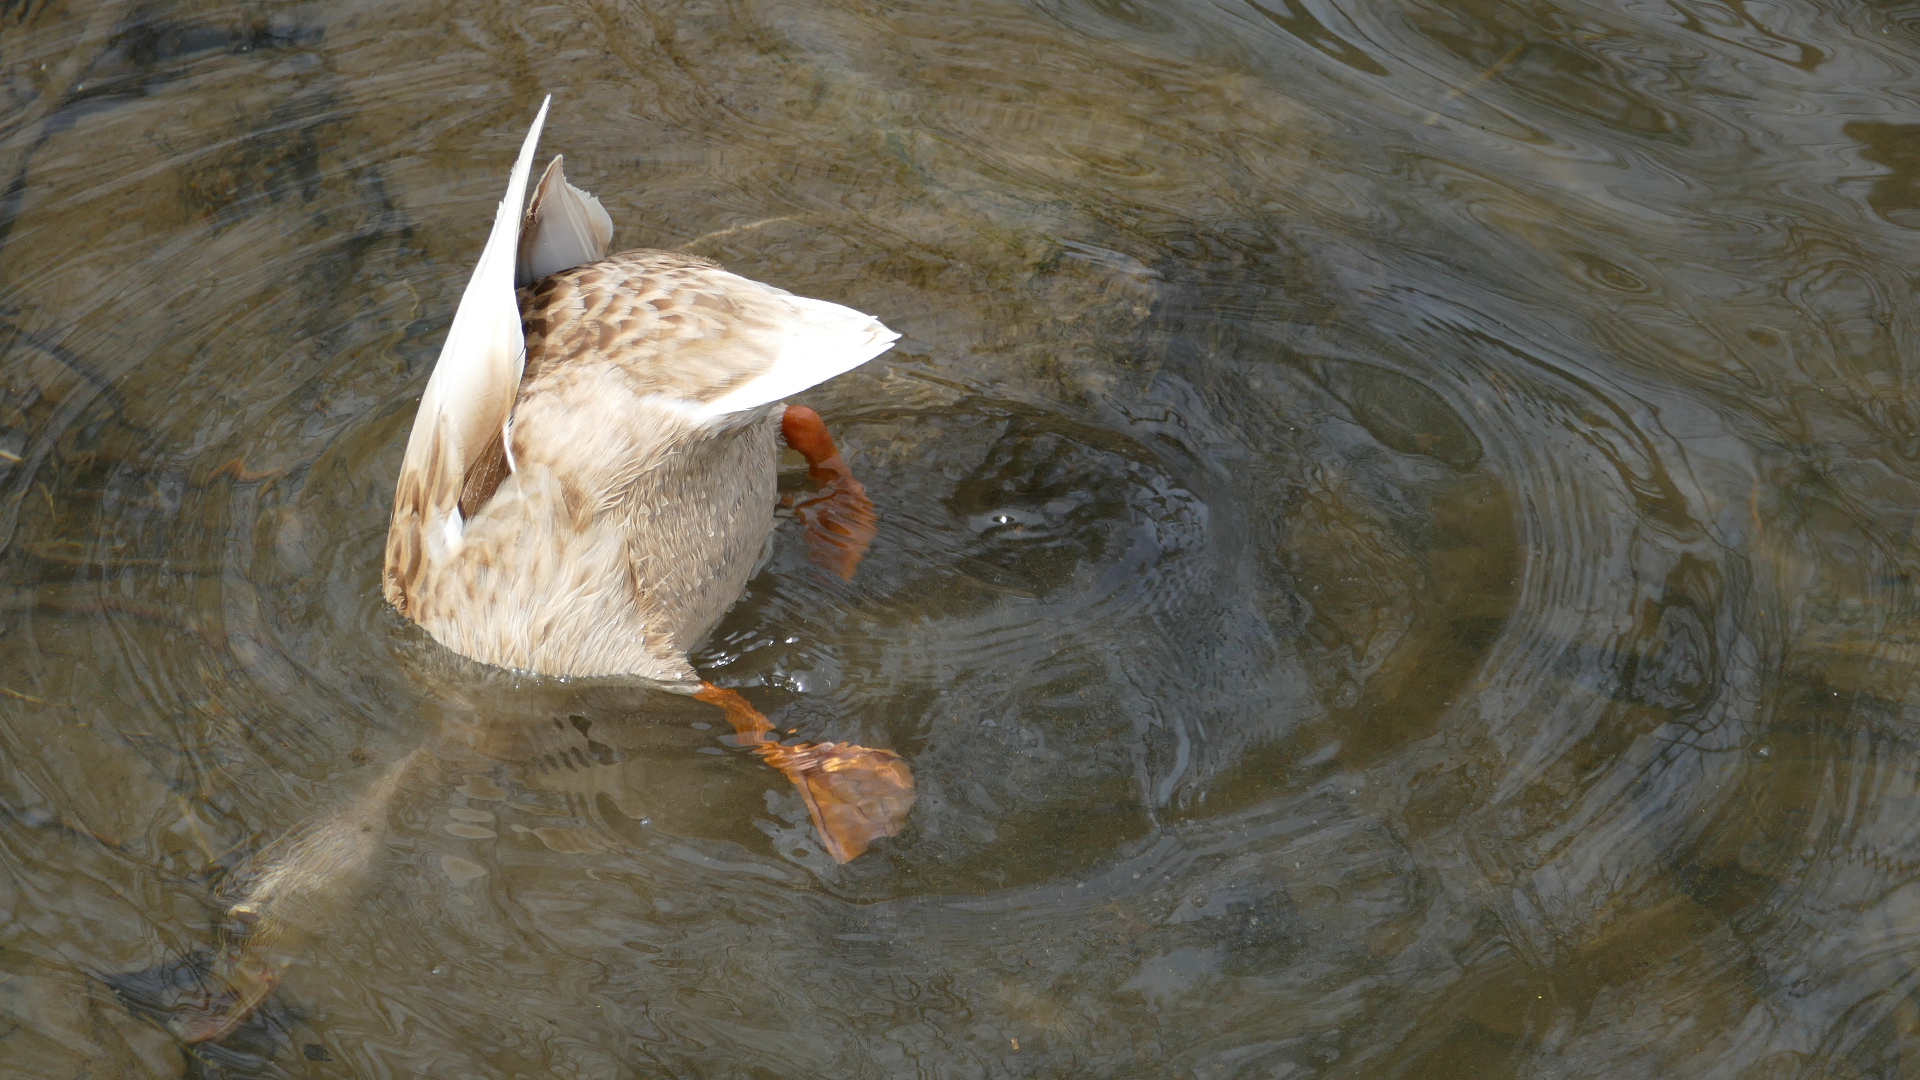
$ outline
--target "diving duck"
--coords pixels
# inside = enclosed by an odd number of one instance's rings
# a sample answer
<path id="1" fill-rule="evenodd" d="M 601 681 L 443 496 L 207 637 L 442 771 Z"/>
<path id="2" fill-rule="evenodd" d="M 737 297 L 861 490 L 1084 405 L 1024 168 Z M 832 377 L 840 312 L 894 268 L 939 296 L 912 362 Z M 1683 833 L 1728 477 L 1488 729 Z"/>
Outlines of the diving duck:
<path id="1" fill-rule="evenodd" d="M 420 402 L 401 466 L 385 554 L 383 591 L 388 603 L 446 647 L 483 664 L 551 676 L 631 676 L 723 708 L 741 740 L 794 782 L 829 855 L 843 864 L 901 828 L 914 797 L 912 774 L 895 753 L 848 744 L 780 745 L 769 721 L 737 693 L 701 680 L 688 656 L 742 594 L 774 530 L 779 440 L 804 456 L 820 494 L 796 506 L 814 563 L 849 579 L 876 532 L 874 508 L 815 411 L 783 400 L 886 352 L 898 336 L 870 315 L 752 281 L 699 257 L 653 249 L 607 254 L 613 226 L 599 200 L 567 182 L 556 156 L 521 210 L 549 97 L 522 144 L 497 216 Z"/>
<path id="2" fill-rule="evenodd" d="M 816 412 L 783 399 L 867 362 L 899 337 L 868 314 L 745 279 L 695 256 L 648 249 L 608 255 L 613 225 L 598 200 L 568 183 L 556 156 L 521 212 L 549 97 L 520 148 L 503 201 L 423 394 L 402 460 L 385 554 L 383 593 L 389 603 L 448 649 L 486 665 L 549 676 L 625 676 L 719 706 L 745 744 L 794 783 L 829 856 L 843 864 L 900 830 L 915 798 L 912 774 L 894 752 L 842 743 L 782 746 L 769 720 L 740 695 L 700 679 L 688 656 L 742 594 L 775 526 L 777 454 L 782 439 L 805 458 L 819 494 L 795 505 L 815 565 L 849 579 L 875 536 L 877 515 Z M 272 994 L 294 957 L 352 895 L 374 855 L 389 804 L 429 754 L 424 747 L 393 766 L 356 801 L 283 837 L 234 874 L 227 947 L 214 972 L 223 988 L 181 1008 L 172 1026 L 187 1043 L 223 1040 Z"/>

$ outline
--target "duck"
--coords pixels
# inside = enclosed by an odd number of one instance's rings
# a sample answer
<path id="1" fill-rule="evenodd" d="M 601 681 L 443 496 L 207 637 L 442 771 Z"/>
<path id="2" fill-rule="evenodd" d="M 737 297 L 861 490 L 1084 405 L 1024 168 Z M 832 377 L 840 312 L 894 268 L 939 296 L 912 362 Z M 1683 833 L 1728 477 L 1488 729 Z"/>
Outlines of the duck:
<path id="1" fill-rule="evenodd" d="M 489 234 L 422 395 L 401 462 L 385 549 L 381 591 L 392 608 L 449 650 L 482 664 L 544 677 L 629 677 L 721 708 L 743 744 L 793 783 L 828 856 L 844 864 L 901 830 L 915 798 L 912 772 L 896 752 L 848 743 L 781 744 L 769 719 L 739 693 L 702 679 L 689 657 L 742 594 L 775 532 L 780 444 L 804 456 L 818 494 L 793 505 L 815 566 L 849 581 L 877 533 L 877 513 L 817 412 L 786 399 L 873 360 L 900 337 L 872 315 L 748 279 L 696 255 L 647 248 L 610 254 L 613 222 L 597 198 L 566 181 L 563 156 L 555 156 L 527 199 L 531 166 L 552 99 L 546 97 L 522 143 Z"/>
<path id="2" fill-rule="evenodd" d="M 786 399 L 874 359 L 899 338 L 874 316 L 738 276 L 699 256 L 645 248 L 611 254 L 612 220 L 597 198 L 568 182 L 557 155 L 527 198 L 532 163 L 552 97 L 543 101 L 510 171 L 507 189 L 422 395 L 401 460 L 380 581 L 385 602 L 450 652 L 491 668 L 563 680 L 613 677 L 688 696 L 721 709 L 742 744 L 794 784 L 827 855 L 844 865 L 902 829 L 916 796 L 912 771 L 896 752 L 848 743 L 781 744 L 770 720 L 739 693 L 702 679 L 689 657 L 739 598 L 762 562 L 776 524 L 778 455 L 782 442 L 805 458 L 817 494 L 792 504 L 814 566 L 849 581 L 877 534 L 878 514 L 817 412 Z M 182 1004 L 169 1025 L 186 1043 L 219 1042 L 234 1032 L 272 995 L 298 954 L 342 918 L 375 856 L 389 806 L 435 756 L 424 746 L 394 764 L 356 800 L 279 838 L 230 876 L 224 946 L 203 997 Z"/>

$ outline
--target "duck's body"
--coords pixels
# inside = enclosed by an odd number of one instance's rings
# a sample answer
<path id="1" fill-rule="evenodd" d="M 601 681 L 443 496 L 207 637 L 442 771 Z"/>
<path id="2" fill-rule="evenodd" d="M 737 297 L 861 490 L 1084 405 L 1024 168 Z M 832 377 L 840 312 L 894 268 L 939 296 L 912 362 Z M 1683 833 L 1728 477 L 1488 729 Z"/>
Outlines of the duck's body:
<path id="1" fill-rule="evenodd" d="M 812 410 L 782 405 L 782 399 L 868 361 L 898 337 L 870 315 L 745 279 L 699 257 L 645 249 L 607 256 L 612 224 L 597 200 L 567 183 L 556 158 L 520 214 L 544 105 L 514 167 L 507 194 L 420 404 L 401 469 L 387 545 L 383 592 L 394 607 L 452 650 L 484 663 L 549 676 L 635 676 L 722 706 L 746 741 L 797 784 L 832 856 L 844 862 L 900 828 L 912 799 L 912 776 L 893 753 L 844 744 L 784 747 L 768 737 L 772 725 L 738 695 L 701 682 L 687 657 L 743 592 L 773 530 L 778 440 L 783 437 L 807 458 L 823 495 L 799 508 L 816 562 L 849 577 L 873 534 L 871 505 Z"/>
<path id="2" fill-rule="evenodd" d="M 784 344 L 824 321 L 837 336 L 850 337 L 845 308 L 800 298 L 724 271 L 709 261 L 669 252 L 634 251 L 554 274 L 518 291 L 527 360 L 511 418 L 512 471 L 501 454 L 468 471 L 459 500 L 463 532 L 456 552 L 433 533 L 425 490 L 402 481 L 390 536 L 386 595 L 395 607 L 453 650 L 491 665 L 555 675 L 637 675 L 677 689 L 698 688 L 687 654 L 740 596 L 774 526 L 775 470 L 784 407 L 772 402 L 707 418 L 696 411 L 773 368 Z M 865 318 L 858 347 L 877 350 L 893 338 L 877 321 Z"/>

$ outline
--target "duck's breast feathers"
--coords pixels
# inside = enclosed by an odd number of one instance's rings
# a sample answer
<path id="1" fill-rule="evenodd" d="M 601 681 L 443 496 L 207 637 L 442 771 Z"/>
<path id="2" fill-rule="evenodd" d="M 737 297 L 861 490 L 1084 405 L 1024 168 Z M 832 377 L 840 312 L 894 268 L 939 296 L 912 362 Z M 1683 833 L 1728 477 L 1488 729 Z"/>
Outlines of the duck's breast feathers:
<path id="1" fill-rule="evenodd" d="M 884 352 L 899 337 L 873 317 L 831 302 L 800 297 L 728 272 L 704 259 L 670 252 L 634 251 L 548 277 L 520 293 L 529 358 L 526 393 L 536 392 L 547 376 L 574 364 L 612 362 L 641 388 L 693 421 L 723 425 L 726 417 L 775 402 L 851 369 Z"/>

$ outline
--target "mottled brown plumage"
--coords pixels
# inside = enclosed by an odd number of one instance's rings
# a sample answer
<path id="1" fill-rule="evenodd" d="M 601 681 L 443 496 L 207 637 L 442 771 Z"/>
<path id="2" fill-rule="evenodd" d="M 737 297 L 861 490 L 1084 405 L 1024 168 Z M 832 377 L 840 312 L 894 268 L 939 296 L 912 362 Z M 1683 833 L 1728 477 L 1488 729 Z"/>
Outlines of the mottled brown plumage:
<path id="1" fill-rule="evenodd" d="M 767 719 L 736 693 L 700 682 L 687 656 L 741 594 L 774 528 L 776 445 L 783 437 L 806 457 L 822 494 L 797 506 L 816 564 L 849 578 L 874 534 L 874 510 L 815 413 L 781 399 L 868 361 L 898 337 L 870 315 L 742 278 L 695 256 L 647 249 L 607 256 L 613 226 L 597 200 L 567 183 L 556 158 L 520 214 L 544 106 L 516 161 L 501 208 L 421 400 L 400 471 L 386 553 L 383 592 L 394 607 L 452 650 L 485 664 L 551 676 L 636 676 L 722 707 L 741 740 L 795 783 L 835 860 L 855 858 L 874 838 L 897 834 L 914 797 L 911 774 L 895 753 L 847 744 L 781 745 Z"/>
<path id="2" fill-rule="evenodd" d="M 547 675 L 636 675 L 690 694 L 700 687 L 686 656 L 741 593 L 772 529 L 781 399 L 871 359 L 898 337 L 870 315 L 742 278 L 698 257 L 648 249 L 607 256 L 613 225 L 596 199 L 568 183 L 556 158 L 527 200 L 531 160 L 547 108 L 544 104 L 516 159 L 504 200 L 425 390 L 403 458 L 387 545 L 383 591 L 391 605 L 453 650 L 484 663 Z M 871 533 L 871 508 L 821 428 L 810 461 L 841 502 L 806 515 L 820 550 L 852 540 L 831 568 L 849 575 Z"/>
<path id="3" fill-rule="evenodd" d="M 400 471 L 382 589 L 392 605 L 450 648 L 482 663 L 556 676 L 633 675 L 688 693 L 700 685 L 685 657 L 741 593 L 772 528 L 780 399 L 868 360 L 898 337 L 869 315 L 742 278 L 698 257 L 647 249 L 606 256 L 613 227 L 597 200 L 567 183 L 556 158 L 520 214 L 544 106 L 516 162 L 503 203 L 420 405 Z"/>
<path id="4" fill-rule="evenodd" d="M 388 544 L 386 594 L 395 607 L 456 652 L 498 666 L 559 675 L 634 674 L 682 688 L 696 681 L 685 657 L 741 593 L 773 525 L 779 408 L 765 405 L 710 421 L 689 416 L 688 405 L 708 403 L 771 369 L 797 315 L 794 296 L 725 272 L 708 260 L 664 251 L 634 251 L 549 276 L 518 292 L 528 354 L 509 429 L 515 473 L 503 470 L 505 453 L 485 454 L 464 476 L 460 506 L 465 522 L 460 550 L 430 559 L 435 542 L 424 484 L 401 485 Z"/>

